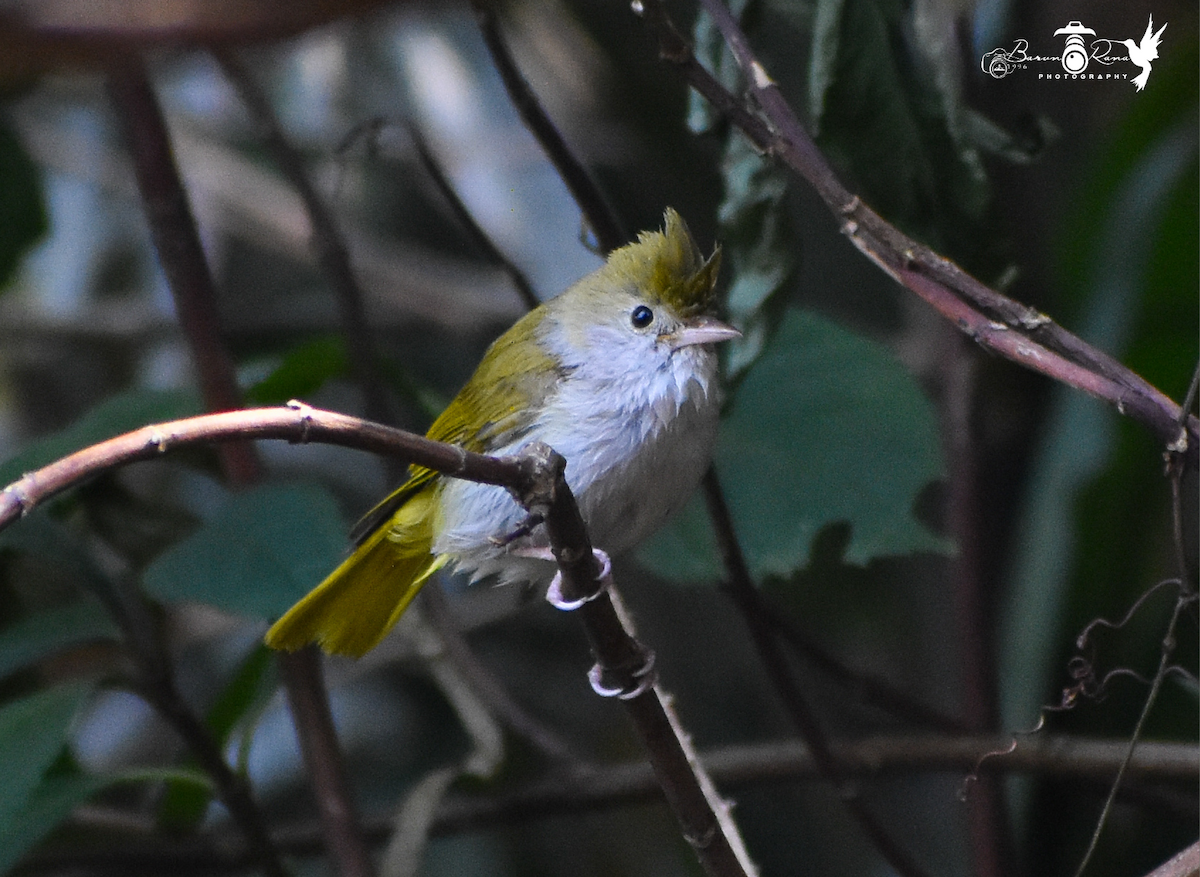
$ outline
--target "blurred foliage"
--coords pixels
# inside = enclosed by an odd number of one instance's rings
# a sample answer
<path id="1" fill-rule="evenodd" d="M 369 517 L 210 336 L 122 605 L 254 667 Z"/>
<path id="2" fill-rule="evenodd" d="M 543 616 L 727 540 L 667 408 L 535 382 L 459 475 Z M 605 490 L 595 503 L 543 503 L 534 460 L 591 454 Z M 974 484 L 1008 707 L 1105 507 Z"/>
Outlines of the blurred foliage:
<path id="1" fill-rule="evenodd" d="M 994 659 L 986 699 L 1004 730 L 1027 728 L 1064 687 L 1077 633 L 1094 617 L 1119 618 L 1150 585 L 1177 573 L 1161 451 L 1141 428 L 1097 404 L 995 360 L 978 360 L 970 446 L 978 479 L 966 486 L 981 520 L 964 554 L 942 498 L 962 461 L 946 458 L 945 334 L 889 280 L 865 263 L 802 184 L 690 97 L 624 6 L 513 0 L 500 8 L 519 65 L 630 230 L 658 225 L 665 205 L 678 207 L 702 243 L 721 242 L 728 314 L 746 333 L 727 360 L 727 408 L 716 463 L 751 570 L 785 627 L 846 665 L 952 717 L 964 709 L 964 641 L 976 629 L 960 616 L 956 563 L 975 563 Z M 344 525 L 388 487 L 380 463 L 338 448 L 263 446 L 267 483 L 235 494 L 214 480 L 211 454 L 172 455 L 93 480 L 0 534 L 0 874 L 40 851 L 132 853 L 181 836 L 221 845 L 233 837 L 228 815 L 170 730 L 129 690 L 129 659 L 161 645 L 180 693 L 251 786 L 271 825 L 311 829 L 315 812 L 262 630 L 344 556 Z M 961 37 L 1005 5 L 889 0 L 749 0 L 735 4 L 757 52 L 849 184 L 886 218 L 1038 307 L 1179 398 L 1195 365 L 1198 274 L 1197 13 L 1193 3 L 1152 10 L 1169 28 L 1145 93 L 1123 82 L 991 80 Z M 480 224 L 548 296 L 599 262 L 580 241 L 579 212 L 506 101 L 466 5 L 400 4 L 318 29 L 288 18 L 297 36 L 247 54 L 346 235 L 401 426 L 423 428 L 521 306 L 502 274 L 471 249 L 394 120 L 417 124 Z M 99 75 L 82 72 L 103 55 L 86 34 L 55 49 L 85 62 L 23 81 L 0 126 L 0 483 L 126 430 L 199 412 L 194 375 L 134 202 Z M 204 51 L 174 43 L 155 50 L 152 70 L 220 288 L 223 330 L 253 405 L 299 399 L 353 413 L 361 409 L 330 293 L 310 254 L 306 219 L 264 154 L 234 92 Z M 741 623 L 714 582 L 723 572 L 698 500 L 616 572 L 685 724 L 701 746 L 795 738 Z M 329 662 L 334 715 L 364 812 L 378 825 L 480 746 L 463 693 L 430 656 L 428 628 L 415 615 L 362 663 Z M 519 703 L 597 764 L 641 758 L 619 711 L 587 689 L 587 651 L 572 621 L 520 591 L 444 583 L 471 646 Z M 697 874 L 692 854 L 660 806 L 640 805 L 470 829 L 429 842 L 424 874 Z M 736 814 L 767 873 L 884 874 L 882 859 L 821 783 L 739 790 Z M 1013 874 L 1072 874 L 1107 786 L 1084 779 L 1033 779 L 1008 788 Z M 952 775 L 902 774 L 862 782 L 869 805 L 933 874 L 969 873 L 977 851 Z M 1106 834 L 1092 875 L 1143 873 L 1195 838 L 1196 788 L 1194 783 L 1135 788 Z M 832 737 L 924 731 L 797 652 L 794 668 Z M 1126 628 L 1099 633 L 1085 656 L 1097 669 L 1154 669 L 1170 600 L 1150 599 Z M 1122 677 L 1104 699 L 1051 718 L 1050 731 L 1127 738 L 1146 687 Z M 499 777 L 456 781 L 450 795 L 485 801 L 553 773 L 546 755 L 508 733 Z M 1149 725 L 1154 738 L 1196 741 L 1197 686 L 1172 676 Z M 1067 3 L 1005 7 L 1005 35 L 1039 42 L 1079 13 Z M 736 93 L 741 77 L 710 20 L 681 6 L 701 59 Z M 89 825 L 75 808 L 85 801 L 156 826 L 147 832 Z M 1178 661 L 1196 674 L 1195 611 L 1179 628 Z M 1141 33 L 1142 10 L 1096 20 L 1102 33 Z M 375 131 L 367 148 L 344 148 L 353 130 Z M 131 610 L 132 585 L 150 611 Z"/>

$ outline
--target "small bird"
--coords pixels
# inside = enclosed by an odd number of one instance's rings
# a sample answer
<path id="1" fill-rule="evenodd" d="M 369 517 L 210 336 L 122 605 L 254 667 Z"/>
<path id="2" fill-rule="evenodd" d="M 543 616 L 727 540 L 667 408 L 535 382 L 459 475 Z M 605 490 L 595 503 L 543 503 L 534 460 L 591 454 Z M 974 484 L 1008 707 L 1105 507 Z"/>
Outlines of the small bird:
<path id="1" fill-rule="evenodd" d="M 1146 85 L 1151 71 L 1151 63 L 1159 57 L 1158 52 L 1161 36 L 1167 25 L 1165 24 L 1154 34 L 1152 14 L 1149 19 L 1148 25 L 1139 45 L 1135 44 L 1132 39 L 1126 39 L 1122 41 L 1127 48 L 1130 61 L 1141 68 L 1141 72 L 1133 79 L 1137 91 L 1142 91 Z"/>
<path id="2" fill-rule="evenodd" d="M 667 208 L 662 232 L 642 232 L 638 241 L 613 251 L 603 266 L 523 317 L 491 345 L 471 378 L 428 431 L 427 437 L 490 455 L 509 455 L 538 440 L 551 446 L 567 460 L 565 474 L 595 545 L 613 554 L 638 544 L 682 506 L 709 464 L 716 435 L 720 401 L 715 344 L 741 335 L 714 317 L 720 249 L 705 260 L 679 214 Z M 501 582 L 547 583 L 555 572 L 543 526 L 518 536 L 527 514 L 504 488 L 464 481 L 413 465 L 407 481 L 366 516 L 352 535 L 358 546 L 342 564 L 271 627 L 265 641 L 275 649 L 295 650 L 315 640 L 326 652 L 361 657 L 379 643 L 433 573 L 448 565 L 475 580 L 494 575 Z"/>

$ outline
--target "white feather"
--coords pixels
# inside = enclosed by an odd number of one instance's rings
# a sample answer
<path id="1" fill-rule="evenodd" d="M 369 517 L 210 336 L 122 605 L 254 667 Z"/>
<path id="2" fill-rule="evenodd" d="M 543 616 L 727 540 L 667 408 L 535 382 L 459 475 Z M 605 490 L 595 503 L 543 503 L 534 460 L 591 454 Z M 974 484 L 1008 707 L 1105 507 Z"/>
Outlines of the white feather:
<path id="1" fill-rule="evenodd" d="M 566 479 L 576 497 L 595 546 L 614 554 L 634 546 L 661 526 L 686 501 L 708 465 L 716 435 L 719 410 L 716 355 L 707 344 L 672 349 L 668 331 L 679 324 L 664 313 L 656 332 L 642 333 L 629 330 L 628 310 L 622 306 L 607 320 L 590 325 L 584 338 L 564 323 L 548 317 L 541 342 L 564 368 L 565 376 L 548 398 L 530 433 L 519 443 L 492 450 L 498 454 L 513 453 L 532 441 L 544 441 L 567 459 Z M 555 568 L 545 561 L 520 556 L 513 551 L 547 544 L 541 529 L 505 549 L 490 540 L 512 533 L 526 514 L 505 489 L 450 479 L 443 489 L 442 518 L 433 551 L 451 555 L 458 569 L 477 579 L 496 573 L 502 581 L 547 581 Z"/>

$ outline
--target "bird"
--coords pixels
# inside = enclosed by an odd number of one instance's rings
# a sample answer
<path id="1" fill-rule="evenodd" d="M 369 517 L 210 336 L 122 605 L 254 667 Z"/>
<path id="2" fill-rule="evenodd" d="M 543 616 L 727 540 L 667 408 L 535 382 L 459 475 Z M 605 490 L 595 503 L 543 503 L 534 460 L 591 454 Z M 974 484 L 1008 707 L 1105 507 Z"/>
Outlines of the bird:
<path id="1" fill-rule="evenodd" d="M 715 286 L 720 267 L 720 246 L 705 259 L 677 211 L 667 208 L 662 230 L 641 232 L 636 241 L 614 250 L 601 267 L 527 313 L 489 347 L 474 373 L 428 431 L 427 437 L 490 455 L 514 454 L 533 442 L 546 442 L 566 459 L 565 474 L 595 546 L 613 555 L 640 543 L 685 503 L 711 461 L 721 402 L 716 344 L 741 336 L 738 330 L 717 319 Z M 454 478 L 413 465 L 405 482 L 367 514 L 352 534 L 355 549 L 333 572 L 270 627 L 264 641 L 274 649 L 295 650 L 315 641 L 328 653 L 360 657 L 377 646 L 423 586 L 443 566 L 476 580 L 492 577 L 500 583 L 548 584 L 555 571 L 543 526 L 529 528 L 527 514 L 504 488 Z"/>
<path id="2" fill-rule="evenodd" d="M 1132 39 L 1126 39 L 1122 41 L 1127 48 L 1130 61 L 1141 68 L 1141 72 L 1133 79 L 1137 91 L 1143 90 L 1147 83 L 1151 70 L 1151 63 L 1159 57 L 1158 52 L 1161 36 L 1167 25 L 1165 24 L 1154 34 L 1153 29 L 1153 19 L 1151 14 L 1148 25 L 1139 45 L 1135 44 Z"/>

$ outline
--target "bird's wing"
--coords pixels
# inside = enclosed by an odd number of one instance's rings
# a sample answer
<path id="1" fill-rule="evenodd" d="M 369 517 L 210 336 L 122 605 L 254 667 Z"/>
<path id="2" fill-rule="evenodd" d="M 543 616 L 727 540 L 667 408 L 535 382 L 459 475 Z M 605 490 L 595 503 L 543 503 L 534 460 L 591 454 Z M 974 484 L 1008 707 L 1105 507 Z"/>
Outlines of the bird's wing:
<path id="1" fill-rule="evenodd" d="M 535 421 L 535 413 L 543 408 L 547 398 L 563 375 L 537 343 L 535 334 L 544 312 L 539 309 L 529 313 L 503 335 L 490 347 L 473 375 L 426 433 L 428 438 L 456 445 L 476 453 L 492 453 L 527 436 Z M 355 545 L 361 545 L 403 506 L 439 475 L 434 470 L 412 465 L 407 481 L 363 516 L 349 534 Z"/>

